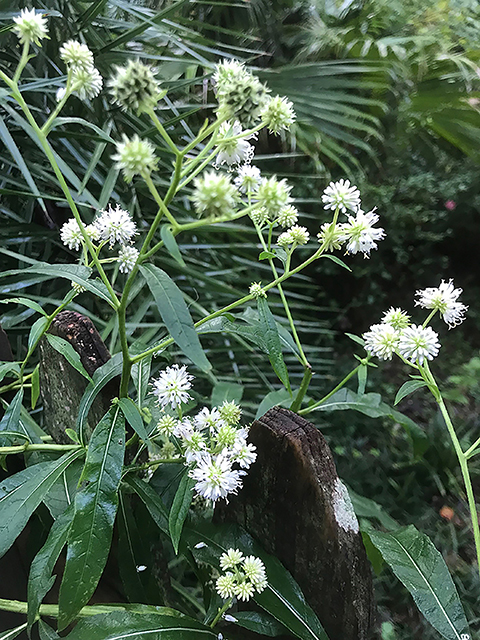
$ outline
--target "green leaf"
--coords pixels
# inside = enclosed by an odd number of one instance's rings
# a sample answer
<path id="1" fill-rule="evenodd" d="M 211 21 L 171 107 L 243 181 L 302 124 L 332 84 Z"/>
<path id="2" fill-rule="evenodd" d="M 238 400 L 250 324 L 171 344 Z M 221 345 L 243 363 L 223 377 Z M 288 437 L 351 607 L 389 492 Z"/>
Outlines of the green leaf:
<path id="1" fill-rule="evenodd" d="M 182 256 L 174 235 L 171 230 L 171 226 L 167 224 L 161 226 L 160 233 L 161 237 L 164 243 L 165 247 L 170 254 L 182 267 L 187 267 Z"/>
<path id="2" fill-rule="evenodd" d="M 139 267 L 154 298 L 158 309 L 168 331 L 173 339 L 183 352 L 203 371 L 209 371 L 211 366 L 204 352 L 197 334 L 195 330 L 191 316 L 180 289 L 164 271 L 150 264 L 149 264 Z"/>
<path id="3" fill-rule="evenodd" d="M 20 297 L 13 297 L 15 298 L 10 298 L 0 301 L 3 304 L 14 303 L 23 305 L 36 311 L 42 315 L 47 316 L 46 312 L 43 309 L 38 303 L 32 300 L 26 298 Z"/>
<path id="4" fill-rule="evenodd" d="M 363 339 L 359 336 L 346 332 L 345 331 L 345 335 L 350 338 L 350 339 L 363 347 L 365 343 Z"/>
<path id="5" fill-rule="evenodd" d="M 217 640 L 217 632 L 195 620 L 186 616 L 174 616 L 131 613 L 118 611 L 82 619 L 75 628 L 66 636 L 66 640 L 120 640 L 127 636 L 129 640 L 178 640 Z"/>
<path id="6" fill-rule="evenodd" d="M 274 252 L 268 251 L 262 251 L 259 255 L 258 260 L 260 261 L 264 260 L 271 259 L 275 258 L 276 254 Z"/>
<path id="7" fill-rule="evenodd" d="M 43 501 L 52 516 L 55 520 L 63 514 L 73 501 L 76 492 L 83 467 L 83 460 L 76 460 L 66 469 L 52 486 Z"/>
<path id="8" fill-rule="evenodd" d="M 40 640 L 61 640 L 59 635 L 46 623 L 43 620 L 39 620 L 39 632 Z"/>
<path id="9" fill-rule="evenodd" d="M 363 364 L 359 366 L 357 373 L 358 379 L 358 384 L 357 395 L 364 395 L 366 386 L 368 371 L 368 367 Z"/>
<path id="10" fill-rule="evenodd" d="M 55 581 L 55 576 L 51 576 L 58 558 L 63 548 L 67 542 L 68 533 L 71 525 L 73 513 L 73 504 L 53 523 L 46 541 L 35 557 L 31 564 L 28 582 L 28 612 L 27 616 L 28 628 L 29 633 L 36 619 L 41 602 L 45 596 L 52 587 Z"/>
<path id="11" fill-rule="evenodd" d="M 368 498 L 359 495 L 349 488 L 347 489 L 357 518 L 367 518 L 371 519 L 373 518 L 377 519 L 384 528 L 388 530 L 397 529 L 398 527 L 398 523 L 384 511 L 382 507 L 376 502 Z"/>
<path id="12" fill-rule="evenodd" d="M 132 367 L 132 378 L 138 394 L 138 404 L 141 406 L 148 392 L 148 386 L 150 378 L 151 365 L 152 361 L 152 354 L 135 363 Z M 136 355 L 144 351 L 149 347 L 142 341 L 139 341 L 131 346 L 131 354 Z"/>
<path id="13" fill-rule="evenodd" d="M 40 338 L 46 330 L 48 323 L 48 318 L 43 316 L 35 321 L 31 328 L 28 339 L 28 349 L 30 353 L 36 346 Z"/>
<path id="14" fill-rule="evenodd" d="M 5 412 L 0 422 L 0 446 L 5 442 L 1 432 L 6 431 L 13 432 L 18 430 L 18 426 L 20 421 L 20 416 L 24 393 L 23 389 L 20 389 L 16 394 Z"/>
<path id="15" fill-rule="evenodd" d="M 83 450 L 75 450 L 52 462 L 39 463 L 7 478 L 0 483 L 0 509 L 2 516 L 0 523 L 0 558 L 8 550 L 22 530 L 33 513 L 56 480 L 71 463 L 83 454 Z"/>
<path id="16" fill-rule="evenodd" d="M 148 443 L 149 439 L 148 434 L 145 428 L 142 416 L 136 404 L 129 398 L 121 398 L 118 403 L 127 421 L 143 442 Z"/>
<path id="17" fill-rule="evenodd" d="M 149 546 L 144 543 L 145 536 L 139 531 L 134 513 L 132 509 L 131 496 L 119 491 L 119 505 L 116 525 L 118 529 L 118 567 L 125 594 L 130 602 L 149 602 L 143 578 L 151 564 L 151 554 Z"/>
<path id="18" fill-rule="evenodd" d="M 48 333 L 44 334 L 50 345 L 68 361 L 72 367 L 73 367 L 91 383 L 92 379 L 85 369 L 81 361 L 80 356 L 70 343 L 66 340 L 58 336 Z"/>
<path id="19" fill-rule="evenodd" d="M 241 401 L 243 395 L 244 389 L 242 385 L 226 381 L 222 381 L 215 384 L 212 391 L 211 400 L 211 406 L 212 408 L 221 406 L 224 401 L 234 401 L 238 403 Z"/>
<path id="20" fill-rule="evenodd" d="M 403 384 L 397 393 L 395 397 L 394 406 L 397 405 L 400 401 L 420 388 L 426 386 L 426 382 L 422 380 L 409 380 Z"/>
<path id="21" fill-rule="evenodd" d="M 96 427 L 90 440 L 84 468 L 80 481 L 80 487 L 75 496 L 73 521 L 68 537 L 67 558 L 59 595 L 59 630 L 64 629 L 87 603 L 95 589 L 102 574 L 109 552 L 114 522 L 118 504 L 117 490 L 119 486 L 123 464 L 125 443 L 124 417 L 119 407 L 114 405 L 105 415 Z"/>
<path id="22" fill-rule="evenodd" d="M 101 390 L 108 382 L 121 373 L 123 362 L 123 357 L 120 352 L 115 355 L 103 365 L 96 370 L 92 378 L 92 382 L 88 385 L 80 402 L 76 425 L 77 432 L 82 442 L 84 434 L 83 432 L 85 423 L 87 419 L 89 411 L 96 397 Z"/>
<path id="23" fill-rule="evenodd" d="M 185 472 L 182 477 L 173 501 L 170 512 L 168 525 L 171 538 L 175 553 L 178 554 L 178 548 L 183 526 L 189 510 L 193 497 L 193 488 L 196 481 L 189 477 L 187 470 L 185 468 Z"/>
<path id="24" fill-rule="evenodd" d="M 257 299 L 257 306 L 260 320 L 260 324 L 267 348 L 270 362 L 275 372 L 288 391 L 291 391 L 290 383 L 286 366 L 283 358 L 282 347 L 276 322 L 273 315 L 270 310 L 266 299 L 262 297 Z"/>
<path id="25" fill-rule="evenodd" d="M 126 483 L 134 490 L 145 505 L 155 523 L 163 533 L 169 535 L 168 516 L 163 503 L 161 499 L 155 491 L 144 481 L 130 474 L 125 479 Z"/>
<path id="26" fill-rule="evenodd" d="M 32 385 L 31 390 L 31 405 L 32 411 L 35 407 L 40 393 L 39 366 L 37 365 L 34 370 L 32 375 L 31 382 Z"/>
<path id="27" fill-rule="evenodd" d="M 0 640 L 14 640 L 14 638 L 18 637 L 26 628 L 27 627 L 27 623 L 23 623 L 23 624 L 13 629 L 7 631 L 1 632 L 0 633 Z"/>
<path id="28" fill-rule="evenodd" d="M 230 548 L 239 549 L 245 555 L 253 555 L 260 558 L 265 565 L 268 586 L 263 592 L 254 596 L 255 601 L 293 634 L 302 640 L 328 640 L 326 633 L 317 617 L 306 601 L 299 587 L 291 575 L 276 558 L 265 552 L 262 548 L 247 532 L 237 525 L 214 525 L 204 522 L 194 526 L 189 524 L 185 525 L 183 538 L 197 560 L 205 562 L 219 569 L 219 556 Z M 202 542 L 206 545 L 198 545 Z"/>
<path id="29" fill-rule="evenodd" d="M 427 536 L 411 526 L 388 533 L 369 531 L 368 535 L 398 578 L 410 592 L 418 608 L 431 625 L 447 640 L 461 640 L 461 634 L 469 632 L 467 621 L 455 586 L 442 556 Z"/>
<path id="30" fill-rule="evenodd" d="M 282 407 L 291 402 L 291 394 L 285 389 L 282 389 L 270 392 L 263 398 L 263 399 L 258 407 L 255 418 L 256 419 L 260 418 L 263 415 L 271 408 L 278 405 Z"/>
<path id="31" fill-rule="evenodd" d="M 247 611 L 237 611 L 232 615 L 236 620 L 237 625 L 265 636 L 274 637 L 281 635 L 285 635 L 287 631 L 284 626 L 271 616 L 265 612 Z"/>
<path id="32" fill-rule="evenodd" d="M 329 259 L 348 271 L 351 272 L 352 270 L 348 265 L 344 263 L 341 259 L 334 255 L 325 253 L 320 256 L 321 258 L 325 258 Z"/>
<path id="33" fill-rule="evenodd" d="M 0 382 L 6 377 L 16 377 L 20 372 L 20 368 L 17 362 L 6 362 L 1 364 L 0 365 Z"/>

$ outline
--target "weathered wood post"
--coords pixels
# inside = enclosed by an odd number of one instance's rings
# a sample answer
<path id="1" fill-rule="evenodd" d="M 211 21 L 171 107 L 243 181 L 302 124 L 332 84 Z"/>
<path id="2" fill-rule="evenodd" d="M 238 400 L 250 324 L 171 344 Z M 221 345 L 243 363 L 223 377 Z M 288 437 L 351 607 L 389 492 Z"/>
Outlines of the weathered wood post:
<path id="1" fill-rule="evenodd" d="M 331 640 L 366 640 L 374 618 L 374 604 L 371 572 L 354 512 L 346 488 L 338 478 L 331 451 L 322 434 L 309 421 L 286 409 L 275 407 L 252 424 L 249 439 L 257 448 L 258 457 L 245 478 L 243 489 L 226 504 L 218 505 L 215 514 L 216 520 L 237 522 L 259 541 L 266 550 L 276 556 L 292 574 L 302 589 L 308 602 L 316 613 Z"/>

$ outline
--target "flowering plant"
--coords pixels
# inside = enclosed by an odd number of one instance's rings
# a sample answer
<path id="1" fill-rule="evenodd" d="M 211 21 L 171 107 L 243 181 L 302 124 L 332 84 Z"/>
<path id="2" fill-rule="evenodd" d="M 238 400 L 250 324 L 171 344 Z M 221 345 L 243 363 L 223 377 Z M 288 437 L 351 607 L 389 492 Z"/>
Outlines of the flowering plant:
<path id="1" fill-rule="evenodd" d="M 253 598 L 265 611 L 263 621 L 302 638 L 326 639 L 326 634 L 289 574 L 247 537 L 242 537 L 243 546 L 221 527 L 211 529 L 212 506 L 241 490 L 243 480 L 258 454 L 248 439 L 249 425 L 243 424 L 240 400 L 225 396 L 207 406 L 199 406 L 193 385 L 195 368 L 217 381 L 200 338 L 202 332 L 223 330 L 216 322 L 243 305 L 256 304 L 257 338 L 286 391 L 291 410 L 306 414 L 318 409 L 358 371 L 365 373 L 373 355 L 386 360 L 398 355 L 421 376 L 413 382 L 427 385 L 442 408 L 441 396 L 427 364 L 439 351 L 438 335 L 426 324 L 437 310 L 451 327 L 462 321 L 466 309 L 451 281 L 418 293 L 418 304 L 433 311 L 423 326 L 412 325 L 404 311 L 393 309 L 363 337 L 369 356 L 324 399 L 304 405 L 313 372 L 296 329 L 284 283 L 314 262 L 328 256 L 341 267 L 347 266 L 333 251 L 368 257 L 385 235 L 375 210 L 363 211 L 359 190 L 346 179 L 328 184 L 322 196 L 327 221 L 318 224 L 316 243 L 300 221 L 291 187 L 285 179 L 263 176 L 254 162 L 256 137 L 264 128 L 272 136 L 287 132 L 295 123 L 294 105 L 283 96 L 271 96 L 267 87 L 241 63 L 228 59 L 215 66 L 213 86 L 217 102 L 213 118 L 178 146 L 156 112 L 165 95 L 152 68 L 135 59 L 113 69 L 107 84 L 96 67 L 93 53 L 81 42 L 68 39 L 58 51 L 67 78 L 57 93 L 57 104 L 47 118 L 32 112 L 23 96 L 22 74 L 29 61 L 31 48 L 49 36 L 46 17 L 32 9 L 16 16 L 14 30 L 23 48 L 20 62 L 11 76 L 0 71 L 10 101 L 15 102 L 52 168 L 72 216 L 60 229 L 61 242 L 79 258 L 74 265 L 33 264 L 29 273 L 70 280 L 71 290 L 49 315 L 33 299 L 17 299 L 40 315 L 32 328 L 25 356 L 19 363 L 5 363 L 2 373 L 14 379 L 0 388 L 1 392 L 16 392 L 1 423 L 0 455 L 30 454 L 27 468 L 5 479 L 0 491 L 6 526 L 0 526 L 0 554 L 8 550 L 40 503 L 45 503 L 55 519 L 47 538 L 33 561 L 30 572 L 28 604 L 2 600 L 0 608 L 27 613 L 28 632 L 39 620 L 40 632 L 47 636 L 42 616 L 56 617 L 60 632 L 84 616 L 68 637 L 83 640 L 100 628 L 105 637 L 114 637 L 120 626 L 140 638 L 144 634 L 220 637 L 215 625 L 240 621 L 226 611 Z M 158 209 L 148 228 L 142 228 L 123 204 L 111 203 L 88 220 L 74 198 L 49 137 L 70 97 L 94 101 L 106 84 L 113 103 L 122 110 L 147 118 L 174 160 L 167 187 L 157 176 L 159 160 L 154 142 L 137 134 L 117 138 L 111 159 L 126 182 L 140 181 Z M 51 443 L 48 435 L 22 418 L 24 390 L 31 390 L 33 407 L 38 397 L 38 369 L 29 370 L 35 350 L 59 313 L 88 294 L 107 302 L 119 337 L 120 351 L 91 378 L 62 340 L 50 343 L 89 381 L 74 430 L 66 430 L 70 443 Z M 253 282 L 244 295 L 194 322 L 180 288 L 154 260 L 163 250 L 180 256 L 176 238 L 185 232 L 245 218 L 255 229 L 261 251 L 259 258 L 271 273 L 266 282 Z M 178 582 L 182 609 L 144 605 L 97 607 L 87 605 L 106 567 L 116 519 L 131 550 L 129 500 L 135 494 L 160 530 L 176 565 L 178 553 L 190 566 L 206 593 L 203 604 L 192 607 L 192 593 Z M 132 293 L 143 277 L 166 330 L 163 338 L 141 346 L 132 343 L 127 320 Z M 292 385 L 283 356 L 279 327 L 267 301 L 272 289 L 279 294 L 303 376 L 299 386 Z M 89 408 L 105 382 L 120 374 L 119 396 L 88 436 L 85 424 Z M 64 546 L 68 547 L 57 606 L 40 604 L 52 584 L 52 570 Z M 152 356 L 168 357 L 174 343 L 189 362 L 159 368 L 152 376 Z M 172 206 L 175 197 L 188 191 L 195 218 L 180 219 Z M 54 508 L 50 497 L 68 477 L 73 478 L 66 503 Z M 465 453 L 457 451 L 473 506 L 466 461 L 480 443 L 476 443 Z M 135 580 L 146 589 L 140 574 L 152 574 L 152 562 L 135 563 Z M 156 482 L 175 489 L 169 501 L 154 489 Z M 300 262 L 298 247 L 311 252 Z M 380 550 L 383 544 L 372 533 L 371 540 Z M 149 377 L 149 394 L 140 392 Z M 480 555 L 478 522 L 475 537 Z M 453 440 L 452 422 L 446 422 Z M 178 476 L 168 476 L 172 467 Z"/>

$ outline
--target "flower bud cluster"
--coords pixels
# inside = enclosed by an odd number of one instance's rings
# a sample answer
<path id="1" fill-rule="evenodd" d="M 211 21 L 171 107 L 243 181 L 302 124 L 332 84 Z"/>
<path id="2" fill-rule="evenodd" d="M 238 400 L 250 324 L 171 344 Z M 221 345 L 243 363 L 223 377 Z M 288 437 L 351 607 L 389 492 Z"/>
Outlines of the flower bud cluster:
<path id="1" fill-rule="evenodd" d="M 139 175 L 147 179 L 156 168 L 158 160 L 155 155 L 155 151 L 153 146 L 148 140 L 142 140 L 136 133 L 132 138 L 128 138 L 124 133 L 123 141 L 116 144 L 116 149 L 117 153 L 111 158 L 116 161 L 116 168 L 122 171 L 124 178 L 127 183 L 131 182 L 135 175 Z"/>
<path id="2" fill-rule="evenodd" d="M 101 75 L 94 65 L 93 54 L 87 46 L 75 40 L 69 40 L 60 47 L 60 57 L 66 64 L 68 71 L 71 91 L 77 94 L 81 99 L 92 98 L 96 97 L 101 91 L 103 84 L 103 80 Z M 60 91 L 57 95 L 57 99 L 62 99 L 66 91 Z"/>
<path id="3" fill-rule="evenodd" d="M 369 331 L 363 335 L 366 350 L 371 354 L 383 360 L 391 360 L 394 353 L 415 364 L 421 365 L 437 356 L 441 346 L 438 339 L 438 335 L 430 326 L 411 324 L 409 316 L 399 308 L 392 308 L 384 314 L 380 324 L 372 325 Z M 450 328 L 464 321 L 464 315 L 468 307 L 457 301 L 462 289 L 455 289 L 452 280 L 447 283 L 443 280 L 438 288 L 428 288 L 416 292 L 417 300 L 416 305 L 439 312 L 446 323 Z"/>
<path id="4" fill-rule="evenodd" d="M 160 90 L 159 85 L 155 78 L 153 70 L 150 66 L 144 64 L 138 60 L 130 60 L 125 67 L 115 66 L 115 73 L 109 80 L 108 84 L 112 95 L 115 102 L 120 105 L 122 109 L 132 111 L 138 115 L 144 112 L 152 111 L 157 105 L 160 95 Z"/>
<path id="5" fill-rule="evenodd" d="M 192 416 L 175 418 L 167 413 L 159 420 L 158 431 L 168 443 L 173 440 L 189 468 L 189 476 L 196 481 L 194 488 L 197 495 L 213 502 L 236 492 L 242 485 L 242 477 L 256 458 L 255 446 L 247 442 L 248 429 L 240 426 L 241 408 L 233 401 L 229 402 L 225 401 L 221 406 L 210 409 L 205 407 Z M 152 391 L 162 409 L 169 407 L 175 410 L 181 415 L 181 407 L 192 399 L 189 393 L 193 378 L 187 371 L 185 366 L 180 367 L 174 365 L 164 370 L 152 384 Z"/>
<path id="6" fill-rule="evenodd" d="M 120 246 L 118 260 L 119 270 L 124 273 L 128 273 L 133 269 L 139 254 L 138 250 L 129 245 L 136 234 L 136 225 L 128 211 L 124 210 L 117 204 L 114 209 L 111 204 L 107 210 L 103 210 L 93 223 L 84 227 L 88 237 L 97 250 L 108 243 L 110 250 L 117 242 Z M 85 239 L 76 220 L 72 218 L 63 225 L 60 231 L 61 241 L 71 250 L 78 250 L 85 245 Z"/>
<path id="7" fill-rule="evenodd" d="M 246 557 L 237 549 L 230 548 L 227 552 L 223 553 L 220 558 L 220 567 L 225 572 L 218 577 L 216 581 L 216 590 L 222 599 L 227 599 L 235 597 L 243 601 L 247 601 L 256 593 L 260 593 L 267 587 L 268 583 L 264 564 L 259 558 L 252 555 Z"/>

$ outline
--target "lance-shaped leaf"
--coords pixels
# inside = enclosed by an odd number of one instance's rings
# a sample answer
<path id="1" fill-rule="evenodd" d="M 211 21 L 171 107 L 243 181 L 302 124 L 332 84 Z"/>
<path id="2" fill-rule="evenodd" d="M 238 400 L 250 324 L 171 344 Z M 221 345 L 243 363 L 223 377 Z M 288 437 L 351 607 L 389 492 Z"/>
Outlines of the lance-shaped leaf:
<path id="1" fill-rule="evenodd" d="M 153 296 L 163 321 L 172 338 L 184 353 L 203 371 L 209 371 L 211 366 L 202 348 L 198 335 L 195 330 L 191 316 L 181 291 L 169 276 L 162 270 L 152 265 L 148 264 L 140 267 L 142 273 Z"/>
<path id="2" fill-rule="evenodd" d="M 18 428 L 20 420 L 20 415 L 24 393 L 22 388 L 20 389 L 15 396 L 6 410 L 0 422 L 0 445 L 3 445 L 5 441 L 5 437 L 2 437 L 1 432 L 13 432 L 18 431 Z"/>
<path id="3" fill-rule="evenodd" d="M 87 604 L 102 574 L 109 552 L 114 522 L 118 504 L 118 491 L 123 463 L 125 442 L 124 418 L 119 406 L 113 406 L 96 426 L 90 441 L 84 469 L 80 481 L 80 487 L 75 497 L 73 522 L 69 532 L 66 564 L 59 595 L 59 630 L 63 629 L 75 618 L 82 607 Z"/>
<path id="4" fill-rule="evenodd" d="M 51 528 L 45 544 L 36 555 L 31 565 L 30 570 L 28 584 L 28 612 L 27 616 L 28 630 L 30 632 L 39 611 L 40 605 L 44 597 L 54 584 L 55 577 L 52 573 L 56 562 L 61 552 L 67 541 L 68 532 L 71 525 L 73 514 L 73 503 L 54 523 Z"/>
<path id="5" fill-rule="evenodd" d="M 58 635 L 54 629 L 53 629 L 46 623 L 42 620 L 39 620 L 39 632 L 40 640 L 60 640 L 60 636 Z"/>
<path id="6" fill-rule="evenodd" d="M 72 462 L 83 454 L 83 450 L 79 449 L 68 453 L 53 462 L 38 463 L 0 482 L 0 558 L 8 550 L 22 530 L 33 513 L 57 479 Z"/>
<path id="7" fill-rule="evenodd" d="M 257 301 L 260 325 L 267 348 L 270 362 L 275 372 L 288 391 L 291 390 L 287 369 L 283 358 L 282 347 L 276 322 L 265 298 L 259 297 Z"/>
<path id="8" fill-rule="evenodd" d="M 125 594 L 130 602 L 148 602 L 144 576 L 147 572 L 150 576 L 151 554 L 150 547 L 143 542 L 142 535 L 137 526 L 135 516 L 132 510 L 131 496 L 119 491 L 119 506 L 117 518 L 118 538 L 118 567 Z"/>
<path id="9" fill-rule="evenodd" d="M 127 638 L 131 640 L 179 640 L 217 640 L 218 634 L 210 628 L 191 618 L 179 615 L 175 616 L 143 614 L 118 611 L 82 619 L 71 633 L 66 636 L 66 640 L 119 640 Z"/>
<path id="10" fill-rule="evenodd" d="M 462 634 L 468 633 L 468 624 L 455 586 L 442 556 L 427 536 L 411 525 L 408 527 L 386 533 L 375 531 L 367 531 L 370 539 L 398 578 L 410 592 L 417 606 L 428 621 L 447 640 L 463 640 Z"/>
<path id="11" fill-rule="evenodd" d="M 69 342 L 58 336 L 47 333 L 46 337 L 51 346 L 59 353 L 64 356 L 67 361 L 84 377 L 91 382 L 92 379 L 85 369 L 77 352 Z"/>
<path id="12" fill-rule="evenodd" d="M 396 405 L 403 399 L 417 390 L 425 386 L 426 386 L 426 382 L 422 380 L 409 380 L 403 384 L 397 393 L 395 398 L 394 405 Z"/>
<path id="13" fill-rule="evenodd" d="M 183 526 L 189 510 L 193 497 L 193 488 L 196 482 L 185 472 L 182 477 L 172 504 L 169 516 L 169 530 L 173 546 L 176 554 L 178 554 L 178 548 Z"/>
<path id="14" fill-rule="evenodd" d="M 175 237 L 172 232 L 170 225 L 166 224 L 161 226 L 160 233 L 161 237 L 164 243 L 165 247 L 170 254 L 182 267 L 186 266 L 177 243 Z"/>
<path id="15" fill-rule="evenodd" d="M 149 440 L 148 434 L 145 427 L 142 416 L 136 404 L 129 398 L 121 398 L 118 403 L 127 421 L 143 442 L 147 443 Z"/>
<path id="16" fill-rule="evenodd" d="M 13 629 L 7 631 L 1 632 L 0 633 L 0 640 L 13 640 L 19 636 L 26 628 L 27 627 L 27 623 L 25 623 Z"/>
<path id="17" fill-rule="evenodd" d="M 144 481 L 129 474 L 126 479 L 127 484 L 133 489 L 144 503 L 152 518 L 161 531 L 169 535 L 168 520 L 168 515 L 161 499 L 155 491 Z"/>

